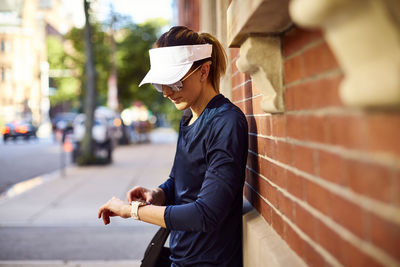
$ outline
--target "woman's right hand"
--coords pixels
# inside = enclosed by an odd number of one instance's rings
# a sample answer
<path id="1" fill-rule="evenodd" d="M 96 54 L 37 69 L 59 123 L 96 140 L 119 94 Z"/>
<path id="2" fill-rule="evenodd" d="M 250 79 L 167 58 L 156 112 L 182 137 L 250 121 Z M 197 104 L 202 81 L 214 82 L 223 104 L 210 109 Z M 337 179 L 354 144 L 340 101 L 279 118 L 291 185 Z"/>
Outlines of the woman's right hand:
<path id="1" fill-rule="evenodd" d="M 127 194 L 127 199 L 129 202 L 134 201 L 142 201 L 151 204 L 160 206 L 164 204 L 165 202 L 165 196 L 164 191 L 160 188 L 153 190 L 138 186 L 136 186 L 131 189 Z"/>

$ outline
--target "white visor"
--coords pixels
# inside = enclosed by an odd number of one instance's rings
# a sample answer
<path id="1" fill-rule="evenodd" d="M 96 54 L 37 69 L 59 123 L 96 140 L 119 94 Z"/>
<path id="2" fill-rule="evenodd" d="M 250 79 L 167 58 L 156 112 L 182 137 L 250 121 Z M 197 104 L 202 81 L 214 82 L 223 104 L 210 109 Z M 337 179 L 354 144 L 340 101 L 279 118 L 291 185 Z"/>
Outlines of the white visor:
<path id="1" fill-rule="evenodd" d="M 165 47 L 150 49 L 149 52 L 151 68 L 139 85 L 140 86 L 147 83 L 164 84 L 172 84 L 183 78 L 185 74 L 189 71 L 194 62 L 203 59 L 211 57 L 212 49 L 212 44 L 202 44 L 200 45 L 189 45 Z"/>

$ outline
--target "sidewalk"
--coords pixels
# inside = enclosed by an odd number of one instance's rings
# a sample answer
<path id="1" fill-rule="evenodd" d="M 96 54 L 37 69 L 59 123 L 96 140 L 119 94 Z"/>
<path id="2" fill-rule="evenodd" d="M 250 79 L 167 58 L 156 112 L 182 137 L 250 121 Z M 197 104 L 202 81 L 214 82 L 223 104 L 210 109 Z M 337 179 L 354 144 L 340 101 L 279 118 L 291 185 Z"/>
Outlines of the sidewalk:
<path id="1" fill-rule="evenodd" d="M 107 266 L 119 267 L 126 266 L 139 266 L 145 249 L 157 227 L 128 219 L 113 218 L 110 225 L 104 226 L 101 220 L 97 219 L 97 209 L 113 196 L 126 200 L 125 194 L 128 190 L 136 185 L 152 188 L 157 186 L 167 178 L 172 165 L 175 148 L 174 137 L 162 138 L 171 133 L 161 131 L 154 133 L 153 143 L 118 147 L 113 154 L 113 164 L 105 166 L 99 166 L 81 167 L 71 166 L 66 169 L 66 176 L 62 178 L 58 172 L 47 176 L 43 183 L 30 190 L 18 195 L 0 200 L 0 266 L 79 266 L 83 267 L 96 266 L 100 267 Z M 80 251 L 77 247 L 82 247 L 84 251 Z M 169 140 L 163 144 L 162 140 Z M 28 255 L 31 250 L 33 255 Z"/>

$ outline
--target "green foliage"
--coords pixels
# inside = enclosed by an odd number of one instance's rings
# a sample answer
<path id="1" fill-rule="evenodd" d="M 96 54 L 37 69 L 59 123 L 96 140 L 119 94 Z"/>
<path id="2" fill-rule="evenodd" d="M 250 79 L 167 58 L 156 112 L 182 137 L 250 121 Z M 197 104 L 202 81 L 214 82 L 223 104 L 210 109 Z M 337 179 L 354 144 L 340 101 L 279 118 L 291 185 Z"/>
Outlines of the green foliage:
<path id="1" fill-rule="evenodd" d="M 134 101 L 141 101 L 155 114 L 164 113 L 168 121 L 177 129 L 181 114 L 170 101 L 166 99 L 150 85 L 145 85 L 140 88 L 138 86 L 150 67 L 148 50 L 152 48 L 160 33 L 162 28 L 167 25 L 167 21 L 160 19 L 151 20 L 139 25 L 133 23 L 124 16 L 116 15 L 113 22 L 115 32 L 116 48 L 116 61 L 118 81 L 118 97 L 121 110 L 130 107 Z M 64 78 L 54 78 L 53 82 L 58 91 L 51 98 L 51 105 L 53 106 L 65 101 L 71 102 L 76 109 L 83 110 L 86 83 L 85 78 L 85 52 L 84 29 L 73 28 L 64 38 L 71 48 L 67 50 L 60 39 L 55 37 L 48 37 L 47 42 L 50 69 L 71 69 L 75 76 Z M 107 94 L 108 80 L 111 68 L 111 38 L 109 34 L 109 26 L 98 23 L 92 23 L 92 30 L 97 77 L 97 105 L 105 105 L 107 100 Z"/>

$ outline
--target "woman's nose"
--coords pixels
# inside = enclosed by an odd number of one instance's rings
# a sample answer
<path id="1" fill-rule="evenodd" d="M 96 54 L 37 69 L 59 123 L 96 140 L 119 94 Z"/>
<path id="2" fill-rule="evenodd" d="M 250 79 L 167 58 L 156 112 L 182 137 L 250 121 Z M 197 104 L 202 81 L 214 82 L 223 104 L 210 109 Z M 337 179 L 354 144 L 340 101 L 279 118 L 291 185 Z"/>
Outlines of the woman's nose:
<path id="1" fill-rule="evenodd" d="M 162 86 L 163 96 L 165 97 L 169 97 L 173 92 L 173 91 L 169 86 L 163 85 Z"/>

